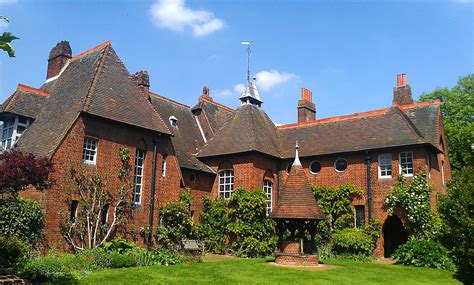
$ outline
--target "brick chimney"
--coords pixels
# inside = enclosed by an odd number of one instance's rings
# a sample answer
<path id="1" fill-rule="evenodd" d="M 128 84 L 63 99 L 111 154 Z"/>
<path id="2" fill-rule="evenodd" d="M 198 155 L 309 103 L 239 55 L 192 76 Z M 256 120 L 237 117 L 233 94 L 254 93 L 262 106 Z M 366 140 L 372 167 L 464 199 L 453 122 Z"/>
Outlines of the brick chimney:
<path id="1" fill-rule="evenodd" d="M 61 41 L 52 49 L 49 55 L 48 62 L 47 74 L 46 79 L 49 79 L 59 74 L 61 70 L 72 56 L 72 51 L 70 45 L 68 41 Z"/>
<path id="2" fill-rule="evenodd" d="M 316 110 L 315 105 L 312 101 L 312 92 L 309 90 L 303 87 L 301 90 L 301 98 L 298 102 L 298 123 L 311 121 L 316 119 Z"/>
<path id="3" fill-rule="evenodd" d="M 407 84 L 406 75 L 407 74 L 403 73 L 397 75 L 397 84 L 394 88 L 393 94 L 394 94 L 392 105 L 400 105 L 413 104 L 414 102 L 412 97 L 411 86 Z"/>
<path id="4" fill-rule="evenodd" d="M 150 85 L 149 76 L 148 72 L 144 70 L 140 70 L 142 71 L 137 72 L 132 76 L 137 85 L 141 90 L 147 97 L 149 100 L 150 98 L 150 94 L 149 89 Z"/>
<path id="5" fill-rule="evenodd" d="M 212 101 L 213 100 L 211 96 L 210 95 L 210 90 L 208 86 L 204 86 L 203 88 L 202 95 L 200 95 L 199 100 L 199 101 L 203 101 L 201 100 L 205 99 Z"/>

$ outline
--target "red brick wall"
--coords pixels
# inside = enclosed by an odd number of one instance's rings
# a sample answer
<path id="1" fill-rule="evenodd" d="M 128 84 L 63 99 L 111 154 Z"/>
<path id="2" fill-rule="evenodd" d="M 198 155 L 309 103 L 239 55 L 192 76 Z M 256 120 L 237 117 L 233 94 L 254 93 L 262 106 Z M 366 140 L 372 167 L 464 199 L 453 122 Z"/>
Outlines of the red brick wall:
<path id="1" fill-rule="evenodd" d="M 179 197 L 180 181 L 178 165 L 172 150 L 169 137 L 165 136 L 160 137 L 155 133 L 137 128 L 129 127 L 102 119 L 83 116 L 79 118 L 70 130 L 52 158 L 56 170 L 51 177 L 57 182 L 53 187 L 40 196 L 29 191 L 23 195 L 40 200 L 44 209 L 46 224 L 45 230 L 47 246 L 53 246 L 60 249 L 66 249 L 67 245 L 61 235 L 59 227 L 64 217 L 69 217 L 69 202 L 71 198 L 67 191 L 70 181 L 68 177 L 69 165 L 74 164 L 82 164 L 82 152 L 84 136 L 90 136 L 98 139 L 97 156 L 96 166 L 87 166 L 111 173 L 111 177 L 107 186 L 112 190 L 118 189 L 120 182 L 116 177 L 121 164 L 118 153 L 120 148 L 125 147 L 129 149 L 132 156 L 130 160 L 132 167 L 131 179 L 133 176 L 133 170 L 136 148 L 146 149 L 144 169 L 144 182 L 142 192 L 142 204 L 135 209 L 133 214 L 134 220 L 128 227 L 131 231 L 129 238 L 135 240 L 140 244 L 144 243 L 139 233 L 140 228 L 148 226 L 153 152 L 152 138 L 158 142 L 157 164 L 156 173 L 154 225 L 158 224 L 159 208 L 164 206 L 169 201 L 177 201 Z M 161 167 L 162 153 L 167 153 L 167 166 L 166 177 L 161 176 L 162 171 Z M 113 211 L 112 206 L 109 210 L 109 220 L 111 221 Z"/>
<path id="2" fill-rule="evenodd" d="M 194 200 L 191 206 L 192 215 L 194 223 L 199 221 L 199 215 L 202 211 L 203 207 L 203 197 L 210 197 L 213 183 L 216 175 L 188 169 L 182 167 L 181 172 L 183 177 L 184 185 L 190 189 L 190 192 Z M 191 182 L 191 175 L 194 174 L 196 178 L 195 182 Z"/>

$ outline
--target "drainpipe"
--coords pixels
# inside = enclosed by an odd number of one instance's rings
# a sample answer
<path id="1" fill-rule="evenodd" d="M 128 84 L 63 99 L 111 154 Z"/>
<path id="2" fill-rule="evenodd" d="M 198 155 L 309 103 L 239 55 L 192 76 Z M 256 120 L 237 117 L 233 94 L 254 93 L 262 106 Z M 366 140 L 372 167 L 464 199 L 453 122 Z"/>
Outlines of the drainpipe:
<path id="1" fill-rule="evenodd" d="M 365 157 L 367 168 L 367 186 L 368 206 L 368 220 L 370 221 L 372 218 L 372 190 L 371 185 L 372 181 L 371 172 L 371 166 L 372 158 L 369 154 L 369 152 L 367 149 L 365 152 Z"/>
<path id="2" fill-rule="evenodd" d="M 157 147 L 157 143 L 153 138 L 153 155 L 152 166 L 151 185 L 150 200 L 149 221 L 149 228 L 147 245 L 150 249 L 151 248 L 152 242 L 152 234 L 154 215 L 155 193 L 156 171 L 156 165 Z"/>
<path id="3" fill-rule="evenodd" d="M 280 183 L 280 175 L 281 177 L 280 163 L 281 162 L 277 161 L 277 197 L 279 200 L 280 196 L 280 188 L 281 190 Z"/>

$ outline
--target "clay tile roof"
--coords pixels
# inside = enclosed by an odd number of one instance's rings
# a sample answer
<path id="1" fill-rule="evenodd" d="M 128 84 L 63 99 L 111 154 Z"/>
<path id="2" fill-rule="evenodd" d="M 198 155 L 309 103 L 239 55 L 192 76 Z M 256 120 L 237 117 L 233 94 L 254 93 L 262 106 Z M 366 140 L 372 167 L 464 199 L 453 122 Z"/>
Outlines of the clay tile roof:
<path id="1" fill-rule="evenodd" d="M 43 90 L 38 89 L 30 87 L 25 85 L 19 84 L 17 89 L 0 107 L 0 113 L 10 113 L 36 119 L 39 112 L 49 94 L 49 93 Z"/>
<path id="2" fill-rule="evenodd" d="M 118 57 L 110 45 L 110 41 L 72 58 L 63 73 L 52 83 L 44 85 L 43 88 L 48 90 L 49 96 L 33 124 L 27 129 L 18 142 L 17 146 L 21 149 L 38 155 L 51 157 L 67 132 L 74 123 L 81 113 L 87 113 L 153 131 L 170 134 L 168 129 L 145 96 L 136 85 Z"/>
<path id="3" fill-rule="evenodd" d="M 232 119 L 223 125 L 215 135 L 207 143 L 198 154 L 198 157 L 205 157 L 244 152 L 255 151 L 267 154 L 275 157 L 279 157 L 278 140 L 277 130 L 274 124 L 262 109 L 251 104 L 245 104 L 238 107 Z"/>
<path id="4" fill-rule="evenodd" d="M 151 93 L 151 102 L 157 112 L 158 112 L 173 135 L 171 139 L 173 144 L 180 167 L 211 173 L 215 173 L 211 168 L 196 158 L 195 155 L 200 147 L 204 146 L 204 141 L 190 107 L 157 94 Z M 177 120 L 177 126 L 172 126 L 169 119 L 173 115 Z"/>
<path id="5" fill-rule="evenodd" d="M 307 156 L 347 152 L 390 147 L 430 143 L 435 147 L 432 137 L 436 137 L 438 114 L 436 104 L 423 104 L 409 108 L 394 107 L 386 109 L 328 119 L 317 120 L 303 124 L 295 124 L 278 127 L 280 146 L 282 158 L 293 158 L 293 145 L 295 140 L 299 141 L 302 146 L 301 156 Z"/>
<path id="6" fill-rule="evenodd" d="M 272 218 L 291 219 L 297 219 L 320 220 L 326 218 L 319 207 L 313 194 L 305 174 L 304 170 L 301 165 L 294 164 L 290 171 L 290 173 L 281 191 L 280 196 L 275 206 L 269 216 Z"/>

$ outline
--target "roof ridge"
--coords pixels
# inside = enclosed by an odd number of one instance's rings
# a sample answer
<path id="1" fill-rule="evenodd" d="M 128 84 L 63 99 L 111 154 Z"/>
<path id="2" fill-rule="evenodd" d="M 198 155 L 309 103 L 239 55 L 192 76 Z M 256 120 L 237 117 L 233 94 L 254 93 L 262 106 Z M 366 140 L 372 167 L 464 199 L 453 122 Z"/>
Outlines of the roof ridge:
<path id="1" fill-rule="evenodd" d="M 36 95 L 43 96 L 49 96 L 49 92 L 48 92 L 44 90 L 39 89 L 22 84 L 18 84 L 17 89 L 17 90 L 27 92 L 32 93 Z"/>
<path id="2" fill-rule="evenodd" d="M 150 91 L 150 95 L 160 98 L 176 105 L 178 105 L 182 107 L 188 108 L 190 109 L 191 107 L 187 105 L 171 99 L 169 98 L 154 92 Z"/>
<path id="3" fill-rule="evenodd" d="M 105 46 L 110 46 L 111 42 L 112 41 L 108 40 L 107 41 L 97 46 L 83 52 L 73 57 L 72 57 L 70 61 L 72 62 L 79 59 L 84 56 L 93 52 Z"/>
<path id="4" fill-rule="evenodd" d="M 206 98 L 203 98 L 200 100 L 208 102 L 224 109 L 230 112 L 235 112 L 235 110 L 229 107 L 222 104 Z"/>
<path id="5" fill-rule="evenodd" d="M 103 63 L 105 62 L 105 58 L 109 50 L 110 45 L 105 45 L 106 47 L 103 52 L 99 60 L 94 74 L 93 79 L 84 99 L 83 105 L 81 109 L 81 111 L 86 111 L 86 113 L 88 108 L 89 108 L 91 97 L 90 95 L 95 87 L 99 77 L 98 75 L 102 69 Z M 110 41 L 107 42 L 110 43 Z"/>
<path id="6" fill-rule="evenodd" d="M 318 124 L 325 123 L 335 122 L 345 120 L 354 119 L 371 116 L 375 116 L 380 115 L 385 113 L 390 109 L 388 108 L 383 108 L 385 109 L 380 109 L 369 111 L 356 113 L 345 115 L 314 120 L 306 122 L 298 123 L 293 123 L 284 125 L 276 126 L 277 129 L 282 129 L 298 127 Z"/>

